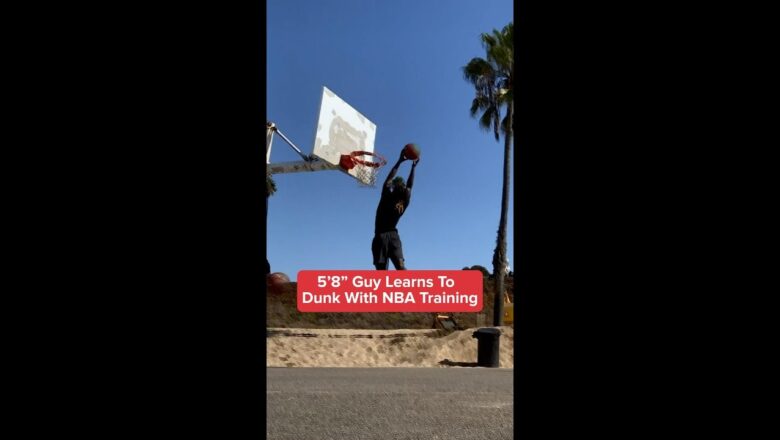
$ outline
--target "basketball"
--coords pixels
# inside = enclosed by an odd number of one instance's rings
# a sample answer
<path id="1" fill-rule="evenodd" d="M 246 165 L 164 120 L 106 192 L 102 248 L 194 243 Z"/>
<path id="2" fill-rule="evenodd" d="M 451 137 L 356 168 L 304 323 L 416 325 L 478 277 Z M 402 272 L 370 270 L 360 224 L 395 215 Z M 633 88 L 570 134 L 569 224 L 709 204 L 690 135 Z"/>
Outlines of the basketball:
<path id="1" fill-rule="evenodd" d="M 268 291 L 271 293 L 278 294 L 283 292 L 284 288 L 290 281 L 289 277 L 285 273 L 278 272 L 267 275 L 266 279 Z"/>
<path id="2" fill-rule="evenodd" d="M 405 146 L 403 150 L 404 157 L 411 160 L 417 160 L 420 156 L 420 148 L 416 144 L 410 143 Z"/>

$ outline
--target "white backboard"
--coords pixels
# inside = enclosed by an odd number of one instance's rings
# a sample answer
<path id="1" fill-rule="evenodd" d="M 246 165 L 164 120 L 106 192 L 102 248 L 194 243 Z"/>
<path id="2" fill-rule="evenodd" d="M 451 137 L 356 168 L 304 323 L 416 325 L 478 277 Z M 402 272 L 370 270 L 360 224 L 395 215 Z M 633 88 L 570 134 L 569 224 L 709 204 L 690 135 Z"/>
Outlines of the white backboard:
<path id="1" fill-rule="evenodd" d="M 333 165 L 338 165 L 342 154 L 351 154 L 354 151 L 365 151 L 374 152 L 374 145 L 376 134 L 376 125 L 369 120 L 326 87 L 323 87 L 322 99 L 318 118 L 317 127 L 312 155 L 317 157 Z M 355 169 L 347 171 L 352 177 L 357 178 Z"/>

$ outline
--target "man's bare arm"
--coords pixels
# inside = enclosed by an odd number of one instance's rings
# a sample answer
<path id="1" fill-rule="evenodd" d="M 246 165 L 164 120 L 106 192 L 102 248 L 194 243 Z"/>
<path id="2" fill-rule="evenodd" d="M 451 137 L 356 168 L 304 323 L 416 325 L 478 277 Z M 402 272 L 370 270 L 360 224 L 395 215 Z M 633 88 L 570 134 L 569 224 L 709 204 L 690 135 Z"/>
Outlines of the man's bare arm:
<path id="1" fill-rule="evenodd" d="M 390 171 L 384 183 L 385 188 L 389 187 L 390 184 L 392 180 L 395 176 L 401 163 L 402 162 L 407 159 L 404 157 L 403 150 L 398 160 L 391 170 Z"/>
<path id="2" fill-rule="evenodd" d="M 407 185 L 406 185 L 409 190 L 411 190 L 413 185 L 414 179 L 415 169 L 419 161 L 419 159 L 417 159 L 413 161 L 411 169 L 410 174 L 407 180 Z"/>

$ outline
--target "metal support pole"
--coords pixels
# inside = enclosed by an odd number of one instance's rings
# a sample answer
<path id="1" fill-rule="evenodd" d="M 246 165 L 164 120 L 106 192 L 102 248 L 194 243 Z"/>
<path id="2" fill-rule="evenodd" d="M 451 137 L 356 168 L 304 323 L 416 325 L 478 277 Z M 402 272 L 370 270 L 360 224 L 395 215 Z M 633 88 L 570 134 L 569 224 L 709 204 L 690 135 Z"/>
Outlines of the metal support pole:
<path id="1" fill-rule="evenodd" d="M 267 164 L 270 164 L 270 158 L 272 146 L 273 136 L 274 131 L 276 130 L 276 125 L 272 122 L 267 122 L 267 139 L 266 154 Z"/>
<path id="2" fill-rule="evenodd" d="M 307 161 L 312 160 L 310 156 L 306 155 L 296 146 L 277 128 L 275 128 L 275 130 L 282 138 L 284 140 L 301 156 L 303 160 Z"/>
<path id="3" fill-rule="evenodd" d="M 270 163 L 270 155 L 272 139 L 274 132 L 278 133 L 286 143 L 292 147 L 301 157 L 305 161 L 311 161 L 314 159 L 312 156 L 304 154 L 301 150 L 280 131 L 273 122 L 267 122 L 267 163 Z"/>

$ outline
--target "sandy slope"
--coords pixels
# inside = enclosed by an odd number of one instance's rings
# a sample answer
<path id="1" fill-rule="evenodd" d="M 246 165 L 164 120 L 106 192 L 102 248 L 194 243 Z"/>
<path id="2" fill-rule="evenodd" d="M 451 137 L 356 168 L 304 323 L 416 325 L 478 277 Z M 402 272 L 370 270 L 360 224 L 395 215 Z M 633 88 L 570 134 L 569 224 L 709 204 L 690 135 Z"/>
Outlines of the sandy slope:
<path id="1" fill-rule="evenodd" d="M 477 339 L 472 337 L 476 327 L 447 334 L 434 330 L 390 330 L 330 329 L 298 328 L 268 328 L 267 344 L 267 366 L 272 367 L 432 367 L 455 366 L 477 366 Z M 500 348 L 500 368 L 513 368 L 513 327 L 501 327 Z"/>

